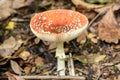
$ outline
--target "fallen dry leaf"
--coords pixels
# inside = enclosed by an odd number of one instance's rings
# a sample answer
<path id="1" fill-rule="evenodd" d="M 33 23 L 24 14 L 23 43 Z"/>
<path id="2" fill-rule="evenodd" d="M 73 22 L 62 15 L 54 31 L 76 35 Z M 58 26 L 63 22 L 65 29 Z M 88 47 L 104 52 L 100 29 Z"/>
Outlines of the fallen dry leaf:
<path id="1" fill-rule="evenodd" d="M 7 72 L 4 74 L 8 76 L 8 80 L 25 80 L 25 79 L 21 77 L 11 73 Z"/>
<path id="2" fill-rule="evenodd" d="M 73 57 L 74 59 L 79 61 L 84 64 L 88 63 L 93 64 L 94 63 L 98 63 L 103 60 L 105 60 L 103 59 L 107 56 L 106 55 L 94 54 L 90 54 L 88 55 L 84 55 L 80 56 L 74 55 Z"/>
<path id="3" fill-rule="evenodd" d="M 34 40 L 35 44 L 38 44 L 40 42 L 40 38 L 35 38 Z"/>
<path id="4" fill-rule="evenodd" d="M 44 65 L 43 58 L 39 57 L 38 56 L 35 60 L 36 67 L 37 66 L 43 66 Z"/>
<path id="5" fill-rule="evenodd" d="M 20 53 L 19 57 L 23 59 L 23 60 L 27 60 L 27 59 L 30 55 L 31 54 L 27 51 L 24 51 Z"/>
<path id="6" fill-rule="evenodd" d="M 11 37 L 7 39 L 3 42 L 4 43 L 0 45 L 0 56 L 4 57 L 9 56 L 11 56 L 14 52 L 16 50 L 20 47 L 23 42 L 24 41 L 20 40 L 16 41 L 14 37 L 11 36 Z"/>
<path id="7" fill-rule="evenodd" d="M 72 0 L 72 3 L 77 6 L 79 5 L 85 7 L 89 9 L 93 9 L 103 7 L 105 5 L 101 5 L 91 4 L 84 2 L 84 0 Z"/>
<path id="8" fill-rule="evenodd" d="M 98 41 L 98 40 L 95 34 L 91 33 L 89 33 L 87 37 L 89 39 L 94 43 L 97 43 Z"/>
<path id="9" fill-rule="evenodd" d="M 73 59 L 78 61 L 82 63 L 83 64 L 87 64 L 87 62 L 88 64 L 87 59 L 85 55 L 80 56 L 78 55 L 73 55 Z"/>
<path id="10" fill-rule="evenodd" d="M 3 65 L 7 63 L 8 61 L 8 59 L 6 58 L 0 58 L 0 65 Z"/>
<path id="11" fill-rule="evenodd" d="M 22 7 L 30 5 L 34 0 L 13 0 L 12 3 L 12 7 L 13 9 L 17 9 Z M 7 0 L 7 1 L 8 1 L 9 0 Z"/>
<path id="12" fill-rule="evenodd" d="M 15 9 L 16 9 L 26 6 L 30 5 L 33 1 L 34 0 L 0 0 L 0 20 L 4 19 L 8 17 L 13 13 L 16 13 Z"/>
<path id="13" fill-rule="evenodd" d="M 21 75 L 22 73 L 22 69 L 18 64 L 18 63 L 12 60 L 10 60 L 11 67 L 13 71 L 17 74 Z"/>
<path id="14" fill-rule="evenodd" d="M 6 29 L 13 30 L 15 26 L 15 22 L 12 21 L 11 20 L 5 28 Z"/>
<path id="15" fill-rule="evenodd" d="M 120 45 L 119 44 L 117 45 L 113 45 L 113 48 L 116 49 L 120 49 Z"/>
<path id="16" fill-rule="evenodd" d="M 120 63 L 116 65 L 115 65 L 120 71 Z"/>
<path id="17" fill-rule="evenodd" d="M 31 73 L 35 72 L 36 68 L 34 65 L 31 70 Z"/>
<path id="18" fill-rule="evenodd" d="M 29 74 L 32 68 L 31 66 L 26 66 L 24 69 L 25 74 Z"/>
<path id="19" fill-rule="evenodd" d="M 49 51 L 51 49 L 55 49 L 57 46 L 58 45 L 54 42 L 49 42 Z"/>
<path id="20" fill-rule="evenodd" d="M 118 24 L 114 15 L 114 9 L 115 8 L 111 7 L 104 16 L 101 20 L 98 25 L 98 34 L 100 39 L 109 43 L 118 43 L 118 42 L 120 38 L 120 27 L 119 29 Z"/>
<path id="21" fill-rule="evenodd" d="M 85 43 L 86 42 L 86 38 L 88 33 L 86 29 L 81 35 L 77 37 L 77 42 L 81 44 Z"/>
<path id="22" fill-rule="evenodd" d="M 88 63 L 97 63 L 103 60 L 105 60 L 103 59 L 107 56 L 105 55 L 95 54 L 91 54 L 87 56 L 88 60 Z"/>
<path id="23" fill-rule="evenodd" d="M 92 33 L 89 33 L 87 37 L 90 39 L 96 37 L 96 35 Z"/>
<path id="24" fill-rule="evenodd" d="M 118 10 L 120 7 L 120 3 L 110 3 L 112 4 L 108 4 L 100 8 L 97 8 L 93 10 L 99 13 L 103 13 L 110 9 L 113 5 L 114 7 L 113 6 L 114 9 L 112 10 Z"/>
<path id="25" fill-rule="evenodd" d="M 6 19 L 8 17 L 13 13 L 16 13 L 16 11 L 12 9 L 8 8 L 1 8 L 0 6 L 0 13 L 1 11 L 0 16 L 0 20 Z"/>

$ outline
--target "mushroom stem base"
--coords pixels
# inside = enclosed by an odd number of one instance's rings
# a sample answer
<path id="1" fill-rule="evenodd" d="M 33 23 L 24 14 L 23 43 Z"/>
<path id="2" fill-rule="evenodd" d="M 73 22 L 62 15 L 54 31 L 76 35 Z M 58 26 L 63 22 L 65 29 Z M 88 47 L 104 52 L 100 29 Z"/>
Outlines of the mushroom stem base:
<path id="1" fill-rule="evenodd" d="M 64 59 L 61 59 L 57 58 L 57 67 L 58 75 L 63 76 L 65 75 L 65 63 Z"/>
<path id="2" fill-rule="evenodd" d="M 64 45 L 63 47 L 64 43 L 62 42 L 58 42 L 60 43 L 57 43 L 56 55 L 57 59 L 57 71 L 58 71 L 60 76 L 64 76 L 65 74 L 65 63 L 64 59 L 66 58 L 64 50 Z"/>

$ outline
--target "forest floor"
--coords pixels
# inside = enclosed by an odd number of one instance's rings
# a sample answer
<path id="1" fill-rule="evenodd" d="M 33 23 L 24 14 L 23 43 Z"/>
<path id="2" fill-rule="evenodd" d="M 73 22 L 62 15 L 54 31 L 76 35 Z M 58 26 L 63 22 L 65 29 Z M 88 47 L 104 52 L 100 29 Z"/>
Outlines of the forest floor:
<path id="1" fill-rule="evenodd" d="M 119 0 L 115 2 L 106 3 L 102 4 L 103 3 L 92 4 L 85 2 L 81 0 L 23 0 L 19 1 L 15 0 L 1 0 L 0 3 L 0 58 L 0 80 L 7 80 L 6 78 L 8 78 L 8 80 L 22 80 L 28 79 L 29 80 L 33 79 L 36 80 L 39 78 L 39 80 L 47 79 L 50 80 L 63 79 L 70 80 L 68 79 L 74 80 L 78 79 L 78 80 L 82 79 L 91 80 L 120 80 L 120 41 L 119 43 L 120 35 L 120 2 Z M 53 42 L 49 43 L 51 42 L 44 41 L 38 38 L 34 35 L 30 29 L 30 21 L 33 15 L 34 17 L 35 13 L 37 13 L 38 13 L 53 9 L 68 9 L 72 10 L 77 11 L 83 14 L 87 17 L 89 21 L 88 28 L 84 33 L 75 39 L 64 43 L 64 48 L 66 55 L 68 55 L 72 54 L 72 58 L 74 63 L 75 74 L 74 78 L 70 73 L 70 68 L 68 65 L 69 60 L 65 59 L 66 65 L 66 76 L 69 76 L 69 78 L 65 77 L 61 78 L 62 77 L 56 76 L 59 72 L 55 71 L 57 70 L 57 59 L 55 58 L 55 54 L 56 44 Z M 35 78 L 34 75 L 38 75 Z"/>

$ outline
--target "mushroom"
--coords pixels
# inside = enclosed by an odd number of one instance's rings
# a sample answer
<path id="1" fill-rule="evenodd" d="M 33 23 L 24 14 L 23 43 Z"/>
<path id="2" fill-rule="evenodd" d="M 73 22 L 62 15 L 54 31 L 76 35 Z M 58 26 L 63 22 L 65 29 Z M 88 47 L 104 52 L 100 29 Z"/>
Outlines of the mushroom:
<path id="1" fill-rule="evenodd" d="M 64 43 L 65 41 L 69 41 L 75 38 L 80 35 L 83 31 L 87 29 L 88 21 L 88 19 L 82 14 L 78 12 L 70 10 L 58 9 L 56 10 L 51 10 L 36 14 L 37 15 L 33 16 L 30 22 L 30 27 L 33 33 L 39 38 L 46 41 L 55 42 L 57 45 L 56 51 L 57 65 L 57 71 L 59 71 L 59 75 L 62 76 L 66 75 L 65 74 L 65 63 L 64 59 L 66 58 L 64 50 Z"/>

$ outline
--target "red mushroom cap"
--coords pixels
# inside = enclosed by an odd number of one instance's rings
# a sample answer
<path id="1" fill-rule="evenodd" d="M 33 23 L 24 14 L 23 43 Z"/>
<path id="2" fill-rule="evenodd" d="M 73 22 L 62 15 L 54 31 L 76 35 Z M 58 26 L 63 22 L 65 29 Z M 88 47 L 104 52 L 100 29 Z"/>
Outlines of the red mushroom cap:
<path id="1" fill-rule="evenodd" d="M 36 14 L 31 20 L 30 25 L 30 27 L 33 33 L 38 37 L 43 40 L 50 41 L 58 42 L 61 41 L 67 41 L 71 40 L 75 38 L 83 32 L 87 27 L 88 23 L 88 19 L 82 14 L 78 12 L 70 10 L 58 9 L 56 10 L 51 10 Z"/>

